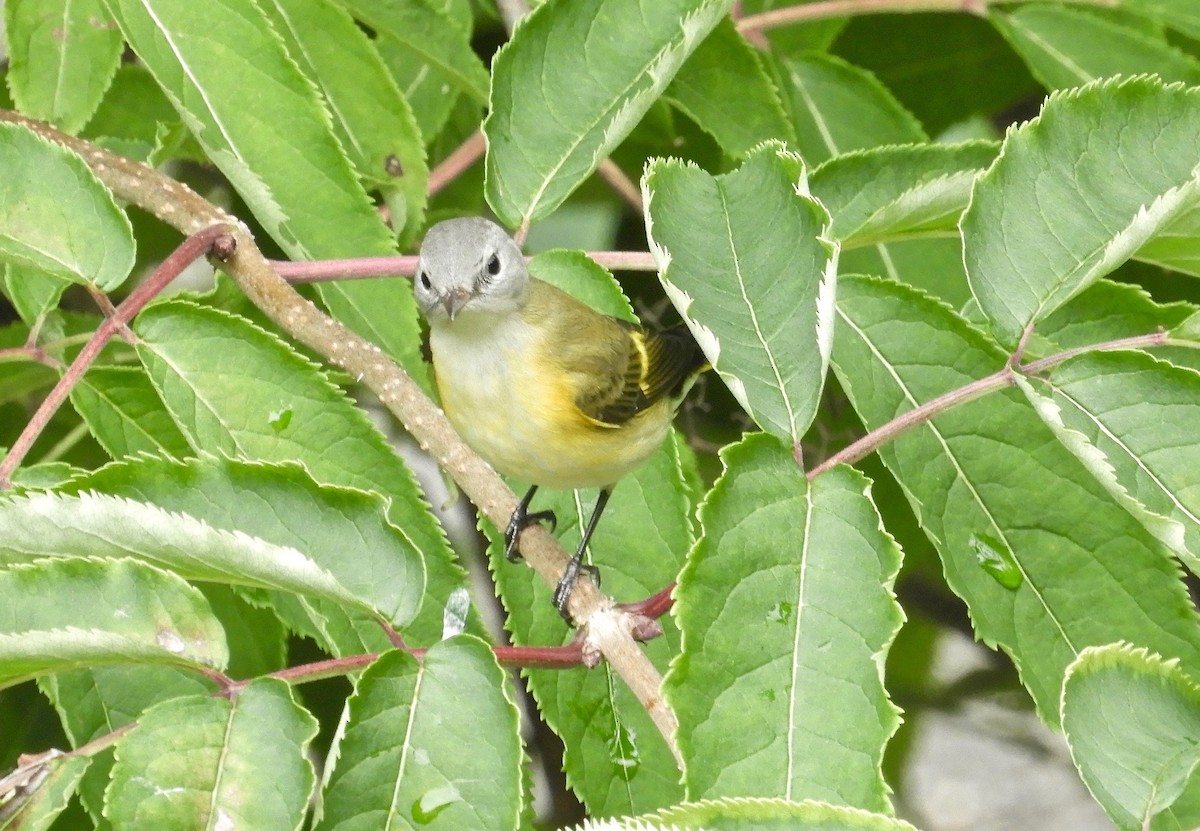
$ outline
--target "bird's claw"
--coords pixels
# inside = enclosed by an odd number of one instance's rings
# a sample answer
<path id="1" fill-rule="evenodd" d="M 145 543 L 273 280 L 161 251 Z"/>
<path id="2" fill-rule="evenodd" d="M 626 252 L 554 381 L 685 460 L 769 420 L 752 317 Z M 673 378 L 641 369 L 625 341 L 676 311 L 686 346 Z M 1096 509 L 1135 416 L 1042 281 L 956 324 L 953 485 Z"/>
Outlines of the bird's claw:
<path id="1" fill-rule="evenodd" d="M 577 559 L 572 559 L 568 564 L 563 575 L 558 582 L 552 596 L 553 605 L 566 622 L 572 623 L 567 607 L 572 591 L 581 574 L 586 574 L 598 588 L 600 584 L 600 571 L 595 566 L 583 564 Z"/>
<path id="2" fill-rule="evenodd" d="M 505 556 L 509 562 L 517 562 L 523 558 L 518 548 L 518 540 L 521 532 L 531 525 L 544 521 L 549 523 L 551 532 L 555 531 L 557 524 L 556 514 L 549 510 L 529 513 L 524 506 L 518 506 L 512 515 L 504 533 L 505 549 Z"/>

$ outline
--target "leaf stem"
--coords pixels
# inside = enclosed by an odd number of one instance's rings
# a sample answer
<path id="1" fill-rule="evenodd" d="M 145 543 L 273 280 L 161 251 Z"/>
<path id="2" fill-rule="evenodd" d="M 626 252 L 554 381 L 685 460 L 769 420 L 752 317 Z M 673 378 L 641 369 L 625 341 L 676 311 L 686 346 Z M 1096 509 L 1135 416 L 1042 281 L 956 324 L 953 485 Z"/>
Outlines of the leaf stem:
<path id="1" fill-rule="evenodd" d="M 50 355 L 46 349 L 33 344 L 28 344 L 24 346 L 0 349 L 0 362 L 19 360 L 26 360 L 42 364 L 56 370 L 62 369 L 63 363 Z"/>
<path id="2" fill-rule="evenodd" d="M 758 32 L 787 25 L 836 17 L 894 13 L 906 13 L 928 11 L 966 12 L 982 15 L 988 4 L 988 0 L 826 0 L 819 2 L 789 6 L 745 17 L 737 22 L 737 28 L 740 33 Z"/>
<path id="3" fill-rule="evenodd" d="M 126 328 L 139 311 L 192 262 L 208 253 L 218 238 L 229 235 L 229 227 L 224 225 L 212 225 L 185 239 L 154 271 L 149 278 L 140 284 L 102 322 L 35 412 L 0 464 L 0 490 L 10 489 L 12 475 L 75 385 L 111 338 Z"/>
<path id="4" fill-rule="evenodd" d="M 651 253 L 639 251 L 597 251 L 595 252 L 585 252 L 588 257 L 601 266 L 611 271 L 658 272 L 658 267 Z"/>
<path id="5" fill-rule="evenodd" d="M 596 171 L 600 178 L 639 216 L 643 214 L 644 210 L 640 188 L 611 158 L 606 158 L 599 163 Z"/>
<path id="6" fill-rule="evenodd" d="M 1025 377 L 1037 375 L 1069 359 L 1085 353 L 1099 351 L 1112 351 L 1126 349 L 1136 349 L 1168 345 L 1171 341 L 1166 331 L 1160 330 L 1154 333 L 1129 337 L 1066 350 L 1051 356 L 1024 364 L 1018 368 Z"/>
<path id="7" fill-rule="evenodd" d="M 81 422 L 74 427 L 39 458 L 38 463 L 45 464 L 59 461 L 69 450 L 90 434 L 90 428 L 86 422 Z"/>
<path id="8" fill-rule="evenodd" d="M 415 273 L 418 257 L 414 255 L 387 256 L 337 259 L 297 262 L 273 260 L 269 262 L 277 273 L 290 283 L 297 284 L 341 280 L 366 279 L 394 276 L 410 277 Z M 651 272 L 658 270 L 650 252 L 628 251 L 585 252 L 588 257 L 608 270 L 636 271 Z"/>
<path id="9" fill-rule="evenodd" d="M 427 191 L 430 196 L 441 190 L 484 155 L 486 148 L 486 140 L 484 134 L 480 131 L 476 131 L 430 172 L 427 185 Z"/>
<path id="10" fill-rule="evenodd" d="M 414 255 L 386 256 L 321 260 L 297 262 L 273 260 L 269 263 L 279 275 L 292 284 L 299 284 L 341 280 L 366 279 L 397 276 L 411 277 L 415 272 L 418 257 Z"/>
<path id="11" fill-rule="evenodd" d="M 738 31 L 745 35 L 793 24 L 837 17 L 897 13 L 932 12 L 962 12 L 985 17 L 989 6 L 1002 2 L 1011 3 L 1016 0 L 822 0 L 824 1 L 790 6 L 744 17 L 736 23 Z M 1114 8 L 1119 5 L 1119 0 L 1064 0 L 1072 3 Z"/>
<path id="12" fill-rule="evenodd" d="M 500 665 L 509 668 L 571 669 L 584 665 L 582 645 L 574 642 L 563 646 L 547 647 L 492 646 L 492 651 Z M 364 653 L 355 655 L 318 661 L 269 673 L 267 677 L 277 678 L 291 684 L 303 684 L 345 675 L 365 668 L 377 660 L 381 653 Z M 254 678 L 238 680 L 224 678 L 220 695 L 234 695 L 254 681 Z M 421 661 L 426 655 L 428 648 L 399 647 Z"/>
<path id="13" fill-rule="evenodd" d="M 111 732 L 86 743 L 65 754 L 71 756 L 89 756 L 94 755 L 112 745 L 118 739 L 137 726 L 137 722 L 131 722 L 116 728 Z"/>
<path id="14" fill-rule="evenodd" d="M 946 393 L 892 419 L 828 458 L 806 473 L 810 481 L 823 472 L 840 464 L 852 464 L 864 458 L 912 428 L 924 424 L 943 412 L 999 388 L 1010 385 L 1013 381 L 1014 369 L 1007 366 L 997 372 Z"/>
<path id="15" fill-rule="evenodd" d="M 1062 351 L 1053 355 L 1024 364 L 1015 363 L 1019 358 L 1032 331 L 1024 334 L 1018 347 L 1003 368 L 995 373 L 948 392 L 892 419 L 823 461 L 806 474 L 809 480 L 839 464 L 852 464 L 864 458 L 912 428 L 927 423 L 941 413 L 993 391 L 1014 384 L 1018 374 L 1027 377 L 1038 375 L 1076 356 L 1090 352 L 1163 346 L 1170 342 L 1168 334 L 1162 330 L 1153 333 L 1108 341 Z"/>

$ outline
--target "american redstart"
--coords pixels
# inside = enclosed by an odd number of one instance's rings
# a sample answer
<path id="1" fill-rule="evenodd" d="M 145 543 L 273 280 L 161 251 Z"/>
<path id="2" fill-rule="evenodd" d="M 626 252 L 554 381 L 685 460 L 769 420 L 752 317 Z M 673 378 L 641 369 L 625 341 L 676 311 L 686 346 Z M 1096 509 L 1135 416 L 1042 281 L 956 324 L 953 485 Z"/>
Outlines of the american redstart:
<path id="1" fill-rule="evenodd" d="M 506 556 L 516 561 L 518 534 L 532 522 L 555 519 L 551 512 L 528 512 L 537 488 L 600 488 L 599 498 L 576 551 L 555 590 L 552 601 L 562 615 L 580 569 L 584 552 L 616 482 L 641 464 L 663 444 L 677 406 L 707 360 L 684 325 L 658 332 L 600 313 L 556 287 L 531 276 L 518 246 L 501 227 L 483 218 L 459 218 L 438 223 L 425 234 L 414 281 L 415 297 L 430 326 L 430 348 L 443 409 L 461 437 L 499 472 L 531 485 L 505 530 Z"/>

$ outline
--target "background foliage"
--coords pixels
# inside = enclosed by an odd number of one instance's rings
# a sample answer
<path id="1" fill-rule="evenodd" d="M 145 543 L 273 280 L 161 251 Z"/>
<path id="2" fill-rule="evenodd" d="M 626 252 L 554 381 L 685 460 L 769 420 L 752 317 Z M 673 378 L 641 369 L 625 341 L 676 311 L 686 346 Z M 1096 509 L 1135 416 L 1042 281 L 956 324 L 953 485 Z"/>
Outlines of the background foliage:
<path id="1" fill-rule="evenodd" d="M 530 269 L 612 313 L 655 319 L 683 316 L 715 367 L 682 417 L 680 435 L 617 489 L 591 551 L 611 596 L 633 602 L 678 581 L 664 635 L 645 645 L 680 725 L 673 750 L 611 667 L 504 671 L 491 643 L 557 647 L 571 640 L 535 574 L 506 564 L 486 526 L 506 634 L 487 624 L 495 607 L 473 534 L 446 536 L 436 476 L 418 484 L 419 449 L 397 453 L 369 412 L 371 392 L 256 308 L 225 275 L 181 286 L 142 309 L 135 288 L 183 238 L 168 224 L 112 196 L 105 168 L 5 116 L 0 122 L 0 256 L 8 317 L 0 332 L 0 445 L 33 447 L 0 469 L 0 772 L 0 828 L 520 828 L 612 817 L 607 827 L 901 829 L 892 794 L 904 748 L 899 706 L 933 688 L 931 619 L 962 628 L 1003 654 L 1038 718 L 1064 736 L 1081 779 L 1118 829 L 1200 826 L 1200 626 L 1189 590 L 1200 570 L 1200 379 L 1196 354 L 1200 216 L 1200 5 L 1166 0 L 1106 3 L 818 2 L 787 7 L 768 0 L 548 0 L 507 34 L 498 9 L 461 0 L 7 0 L 5 106 L 164 171 L 247 222 L 262 248 L 280 259 L 363 258 L 409 252 L 437 218 L 490 212 L 540 248 L 629 248 L 635 269 L 618 280 L 575 250 L 539 253 Z M 417 311 L 403 279 L 322 280 L 303 292 L 430 387 Z M 548 730 L 559 736 L 569 798 L 534 810 L 530 754 L 559 768 Z M 570 550 L 594 494 L 547 494 Z M 55 388 L 70 401 L 44 422 L 34 409 Z M 67 365 L 94 347 L 96 363 L 80 378 Z M 534 702 L 522 734 L 519 685 Z M 125 329 L 113 304 L 140 311 Z"/>

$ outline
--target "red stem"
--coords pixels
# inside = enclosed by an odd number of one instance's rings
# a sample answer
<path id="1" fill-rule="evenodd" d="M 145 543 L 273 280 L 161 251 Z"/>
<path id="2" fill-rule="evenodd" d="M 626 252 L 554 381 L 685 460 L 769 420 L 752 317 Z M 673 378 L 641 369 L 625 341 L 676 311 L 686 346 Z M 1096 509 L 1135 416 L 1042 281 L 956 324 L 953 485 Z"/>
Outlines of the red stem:
<path id="1" fill-rule="evenodd" d="M 389 256 L 320 260 L 307 262 L 271 261 L 272 267 L 285 279 L 292 284 L 398 276 L 411 277 L 415 272 L 418 257 L 414 255 Z M 614 271 L 637 271 L 652 272 L 658 269 L 650 252 L 626 251 L 598 251 L 585 253 L 589 258 L 607 269 Z"/>
<path id="2" fill-rule="evenodd" d="M 187 239 L 158 266 L 148 279 L 135 288 L 110 316 L 106 317 L 44 400 L 0 464 L 0 490 L 11 488 L 11 476 L 75 385 L 111 338 L 126 328 L 139 311 L 191 263 L 208 252 L 219 238 L 229 235 L 225 225 L 214 225 L 203 229 Z"/>
<path id="3" fill-rule="evenodd" d="M 568 669 L 582 666 L 582 646 L 576 642 L 564 646 L 554 647 L 535 647 L 493 646 L 492 651 L 501 665 L 510 668 Z M 269 673 L 269 677 L 277 678 L 293 684 L 306 683 L 347 674 L 366 667 L 379 658 L 379 653 L 365 653 L 345 657 L 318 661 Z M 226 683 L 219 694 L 232 696 L 256 679 L 244 679 Z M 407 648 L 408 652 L 420 661 L 428 653 L 428 648 Z"/>
<path id="4" fill-rule="evenodd" d="M 1042 373 L 1073 357 L 1088 352 L 1162 346 L 1168 342 L 1170 336 L 1163 331 L 1104 342 L 1068 350 L 1025 364 L 1017 364 L 1032 330 L 1028 330 L 1023 336 L 1020 343 L 1005 367 L 993 374 L 948 392 L 892 419 L 827 459 L 806 474 L 809 480 L 840 463 L 853 464 L 910 429 L 925 423 L 952 407 L 966 403 L 987 393 L 1014 383 L 1017 374 L 1029 377 Z"/>
<path id="5" fill-rule="evenodd" d="M 441 190 L 484 155 L 486 148 L 486 140 L 484 134 L 480 131 L 476 131 L 430 172 L 427 187 L 428 194 L 433 195 Z"/>
<path id="6" fill-rule="evenodd" d="M 640 189 L 638 185 L 630 179 L 618 165 L 610 159 L 605 159 L 599 163 L 596 172 L 605 183 L 640 216 L 644 210 Z"/>

